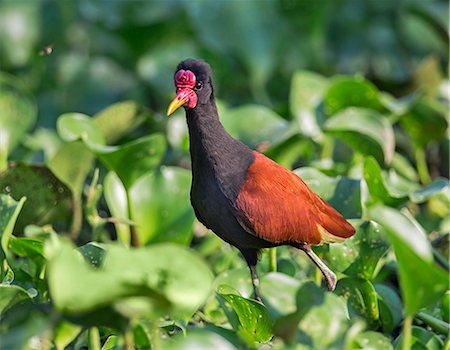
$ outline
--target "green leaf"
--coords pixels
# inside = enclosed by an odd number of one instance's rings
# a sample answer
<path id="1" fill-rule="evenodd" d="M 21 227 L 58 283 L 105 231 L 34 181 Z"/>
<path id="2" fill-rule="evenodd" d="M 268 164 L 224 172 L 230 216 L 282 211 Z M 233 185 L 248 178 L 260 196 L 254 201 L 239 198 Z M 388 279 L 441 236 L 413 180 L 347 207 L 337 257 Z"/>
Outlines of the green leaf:
<path id="1" fill-rule="evenodd" d="M 278 272 L 271 272 L 262 276 L 260 281 L 261 283 L 260 291 L 265 305 L 272 319 L 295 312 L 296 308 L 296 293 L 302 283 L 297 279 Z"/>
<path id="2" fill-rule="evenodd" d="M 25 201 L 26 201 L 26 197 L 22 197 L 18 203 L 11 197 L 7 195 L 0 194 L 0 224 L 1 246 L 2 250 L 7 254 L 9 241 L 12 235 L 13 230 L 18 216 L 22 208 Z"/>
<path id="3" fill-rule="evenodd" d="M 435 334 L 424 329 L 419 327 L 413 326 L 412 329 L 411 350 L 440 350 L 444 349 L 444 344 L 442 340 Z M 401 334 L 394 342 L 395 350 L 402 350 L 402 345 L 403 337 Z"/>
<path id="4" fill-rule="evenodd" d="M 240 325 L 239 334 L 250 344 L 257 342 L 267 342 L 272 338 L 271 323 L 269 316 L 265 307 L 260 303 L 251 299 L 247 299 L 239 295 L 219 291 L 218 294 L 226 299 L 236 313 L 238 317 Z"/>
<path id="5" fill-rule="evenodd" d="M 374 110 L 363 108 L 349 107 L 336 114 L 325 122 L 324 127 L 325 132 L 340 138 L 347 143 L 356 151 L 366 155 L 372 155 L 381 163 L 389 164 L 392 160 L 395 148 L 395 140 L 392 126 L 386 118 Z"/>
<path id="6" fill-rule="evenodd" d="M 373 199 L 378 200 L 388 205 L 396 206 L 407 200 L 407 192 L 403 191 L 397 191 L 391 186 L 389 186 L 387 182 L 383 176 L 381 169 L 378 163 L 375 159 L 371 157 L 367 157 L 364 161 L 363 170 L 364 176 L 369 192 Z"/>
<path id="7" fill-rule="evenodd" d="M 103 246 L 95 242 L 89 242 L 89 243 L 78 248 L 78 251 L 83 255 L 86 260 L 92 264 L 92 266 L 99 267 L 103 262 L 105 254 L 105 250 Z"/>
<path id="8" fill-rule="evenodd" d="M 163 134 L 153 134 L 130 142 L 124 145 L 118 146 L 93 147 L 91 148 L 97 155 L 102 162 L 111 170 L 115 171 L 123 183 L 126 189 L 130 189 L 138 178 L 155 168 L 161 162 L 166 150 L 166 142 Z"/>
<path id="9" fill-rule="evenodd" d="M 189 194 L 191 177 L 190 172 L 184 169 L 175 167 L 162 167 L 150 173 L 144 175 L 136 181 L 129 191 L 131 206 L 131 218 L 128 217 L 128 209 L 125 190 L 117 188 L 121 186 L 111 176 L 105 184 L 105 194 L 107 202 L 112 212 L 115 217 L 131 219 L 136 224 L 135 228 L 138 235 L 140 244 L 146 244 L 150 242 L 176 242 L 182 244 L 189 244 L 192 234 L 192 227 L 195 217 L 190 202 Z M 122 224 L 118 224 L 122 226 L 121 230 L 125 230 Z"/>
<path id="10" fill-rule="evenodd" d="M 48 162 L 48 166 L 53 173 L 67 186 L 69 187 L 75 196 L 80 196 L 82 191 L 85 179 L 91 168 L 93 157 L 91 153 L 82 142 L 72 142 L 62 145 L 53 158 Z M 74 155 L 77 154 L 76 161 L 74 161 Z"/>
<path id="11" fill-rule="evenodd" d="M 312 282 L 307 282 L 301 286 L 296 295 L 297 310 L 293 313 L 282 317 L 277 320 L 274 327 L 275 335 L 279 336 L 286 342 L 296 339 L 298 343 L 314 349 L 333 349 L 340 344 L 345 334 L 351 325 L 347 315 L 347 308 L 343 299 L 331 293 L 327 293 Z"/>
<path id="12" fill-rule="evenodd" d="M 447 273 L 433 263 L 433 257 L 431 247 L 426 237 L 422 227 L 408 215 L 403 214 L 393 209 L 379 205 L 369 209 L 370 218 L 371 217 L 386 229 L 387 236 L 394 249 L 399 269 L 400 281 L 400 285 L 405 306 L 405 311 L 407 315 L 413 315 L 421 308 L 431 304 L 439 299 L 447 288 L 449 281 L 449 277 Z"/>
<path id="13" fill-rule="evenodd" d="M 17 221 L 15 232 L 22 232 L 25 226 L 30 224 L 43 225 L 50 223 L 57 223 L 64 228 L 68 226 L 67 221 L 70 216 L 70 190 L 47 168 L 42 166 L 18 164 L 12 164 L 8 169 L 0 174 L 0 192 L 10 195 L 15 198 L 27 197 L 27 201 L 24 205 Z"/>
<path id="14" fill-rule="evenodd" d="M 114 304 L 117 311 L 130 318 L 131 314 L 144 314 L 157 316 L 158 312 L 166 312 L 172 309 L 183 314 L 192 313 L 205 301 L 210 292 L 212 281 L 212 275 L 206 264 L 192 252 L 185 248 L 176 245 L 166 244 L 154 245 L 148 248 L 130 249 L 120 246 L 111 245 L 107 247 L 105 257 L 102 265 L 96 269 L 86 262 L 78 252 L 74 250 L 72 245 L 63 240 L 53 241 L 46 244 L 46 253 L 48 258 L 47 275 L 49 287 L 53 302 L 58 310 L 68 313 L 76 314 L 89 312 L 109 305 Z"/>
<path id="15" fill-rule="evenodd" d="M 381 325 L 384 333 L 391 333 L 400 323 L 403 317 L 402 312 L 402 303 L 398 295 L 395 290 L 387 286 L 381 284 L 377 284 L 374 286 L 378 296 L 378 304 L 380 316 Z"/>
<path id="16" fill-rule="evenodd" d="M 229 341 L 224 337 L 216 333 L 211 332 L 207 330 L 201 329 L 190 329 L 186 336 L 182 335 L 179 335 L 173 338 L 175 339 L 165 340 L 162 344 L 162 348 L 169 350 L 203 349 L 237 350 L 239 348 L 236 347 Z"/>
<path id="17" fill-rule="evenodd" d="M 82 327 L 78 325 L 73 324 L 62 319 L 55 328 L 54 341 L 57 349 L 64 349 L 81 333 Z"/>
<path id="18" fill-rule="evenodd" d="M 143 123 L 147 117 L 148 113 L 139 107 L 135 101 L 123 101 L 109 106 L 95 115 L 92 120 L 96 127 L 105 137 L 107 143 L 111 144 L 115 142 Z"/>
<path id="19" fill-rule="evenodd" d="M 379 313 L 377 295 L 371 282 L 363 279 L 350 277 L 352 278 L 343 278 L 338 281 L 336 288 L 335 293 L 344 297 L 347 301 L 350 317 L 359 316 L 365 319 L 371 328 L 377 328 L 379 321 Z"/>
<path id="20" fill-rule="evenodd" d="M 245 268 L 229 269 L 217 275 L 214 281 L 214 289 L 218 290 L 219 287 L 225 285 L 231 288 L 236 291 L 241 295 L 248 298 L 252 295 L 253 291 L 253 286 L 252 288 L 249 269 L 246 266 Z"/>
<path id="21" fill-rule="evenodd" d="M 304 167 L 293 171 L 304 180 L 311 189 L 347 218 L 361 218 L 362 212 L 360 180 L 356 180 L 338 176 L 333 178 L 326 175 L 314 168 Z"/>
<path id="22" fill-rule="evenodd" d="M 389 338 L 380 333 L 372 331 L 368 331 L 358 334 L 354 339 L 354 347 L 351 349 L 372 350 L 392 350 L 394 349 Z"/>
<path id="23" fill-rule="evenodd" d="M 384 229 L 378 223 L 371 221 L 359 221 L 353 224 L 356 230 L 355 235 L 347 239 L 341 244 L 333 244 L 329 246 L 330 264 L 332 268 L 349 276 L 359 277 L 365 279 L 372 279 L 379 263 L 381 258 L 386 254 L 389 248 L 388 242 L 386 241 Z"/>
<path id="24" fill-rule="evenodd" d="M 324 100 L 325 110 L 328 116 L 332 116 L 338 112 L 348 107 L 362 107 L 378 111 L 383 111 L 383 106 L 378 94 L 379 93 L 376 87 L 370 82 L 360 77 L 351 78 L 345 77 L 338 77 L 331 82 L 326 92 Z"/>
<path id="25" fill-rule="evenodd" d="M 58 133 L 63 140 L 67 142 L 71 142 L 81 140 L 88 144 L 101 145 L 105 145 L 105 137 L 98 127 L 95 124 L 93 118 L 80 113 L 65 113 L 58 118 L 57 123 L 57 129 Z"/>
<path id="26" fill-rule="evenodd" d="M 408 132 L 409 136 L 413 139 L 417 146 L 423 147 L 433 140 L 439 140 L 445 137 L 448 124 L 446 117 L 448 110 L 438 102 L 430 99 L 423 98 L 416 101 L 411 105 L 410 110 L 401 116 L 400 123 L 404 129 Z"/>
<path id="27" fill-rule="evenodd" d="M 317 110 L 321 102 L 326 89 L 328 85 L 328 80 L 319 74 L 307 71 L 296 71 L 293 76 L 291 82 L 290 96 L 289 100 L 291 113 L 296 119 L 302 134 L 312 137 L 318 137 L 321 133 L 320 126 L 321 124 L 317 116 Z"/>
<path id="28" fill-rule="evenodd" d="M 7 165 L 6 159 L 11 152 L 22 140 L 27 131 L 33 126 L 36 120 L 37 112 L 37 108 L 36 103 L 33 97 L 17 78 L 0 72 L 0 109 L 1 113 L 0 122 L 0 140 L 0 171 L 6 169 Z"/>
<path id="29" fill-rule="evenodd" d="M 289 123 L 271 110 L 265 107 L 257 105 L 247 105 L 233 109 L 227 109 L 221 116 L 221 121 L 228 132 L 234 137 L 245 143 L 252 148 L 256 148 L 262 144 L 271 144 L 286 137 L 289 129 Z"/>
<path id="30" fill-rule="evenodd" d="M 18 303 L 25 300 L 29 300 L 32 298 L 27 291 L 21 287 L 16 285 L 8 285 L 0 284 L 0 316 L 8 309 Z"/>

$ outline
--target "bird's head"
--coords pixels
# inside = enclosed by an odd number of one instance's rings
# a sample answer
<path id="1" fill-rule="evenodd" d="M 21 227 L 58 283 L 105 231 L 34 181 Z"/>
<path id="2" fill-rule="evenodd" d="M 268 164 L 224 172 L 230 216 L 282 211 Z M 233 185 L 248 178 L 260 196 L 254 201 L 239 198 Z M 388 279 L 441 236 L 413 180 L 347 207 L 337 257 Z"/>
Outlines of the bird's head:
<path id="1" fill-rule="evenodd" d="M 199 105 L 205 104 L 209 102 L 213 91 L 211 76 L 211 69 L 209 65 L 203 61 L 191 59 L 187 59 L 178 64 L 174 77 L 174 82 L 177 94 L 175 98 L 169 105 L 167 113 L 168 116 L 181 106 L 191 109 Z"/>

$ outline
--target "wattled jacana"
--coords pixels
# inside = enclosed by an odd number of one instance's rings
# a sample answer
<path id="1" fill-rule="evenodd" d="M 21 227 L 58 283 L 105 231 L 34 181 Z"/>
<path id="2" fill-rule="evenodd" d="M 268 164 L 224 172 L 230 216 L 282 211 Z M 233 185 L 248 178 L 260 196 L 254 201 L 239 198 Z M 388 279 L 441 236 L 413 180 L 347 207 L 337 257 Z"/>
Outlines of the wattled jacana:
<path id="1" fill-rule="evenodd" d="M 211 76 L 211 70 L 208 64 L 198 60 L 188 59 L 178 64 L 174 77 L 177 95 L 168 107 L 167 116 L 181 106 L 185 108 L 190 139 L 190 150 L 192 166 L 191 202 L 198 220 L 224 240 L 240 250 L 250 269 L 255 296 L 256 300 L 261 300 L 257 289 L 258 281 L 256 267 L 259 249 L 284 245 L 289 245 L 303 250 L 322 272 L 326 280 L 328 290 L 333 291 L 336 284 L 336 278 L 334 274 L 311 249 L 310 245 L 341 242 L 354 234 L 355 230 L 338 212 L 318 196 L 295 174 L 235 139 L 227 133 L 220 122 L 216 107 Z"/>

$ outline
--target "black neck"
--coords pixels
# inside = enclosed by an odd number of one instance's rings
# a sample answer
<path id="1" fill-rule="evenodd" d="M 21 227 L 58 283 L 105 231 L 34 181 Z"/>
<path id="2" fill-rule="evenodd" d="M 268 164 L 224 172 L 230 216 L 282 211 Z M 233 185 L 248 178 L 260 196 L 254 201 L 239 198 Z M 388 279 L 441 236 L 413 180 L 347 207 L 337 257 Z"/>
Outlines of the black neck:
<path id="1" fill-rule="evenodd" d="M 201 179 L 206 176 L 214 176 L 222 190 L 229 197 L 236 198 L 241 184 L 245 177 L 248 168 L 254 160 L 253 152 L 246 146 L 229 135 L 224 128 L 219 119 L 214 99 L 212 96 L 208 104 L 199 105 L 193 109 L 186 109 L 186 113 L 190 139 L 190 149 L 192 164 L 193 181 Z"/>

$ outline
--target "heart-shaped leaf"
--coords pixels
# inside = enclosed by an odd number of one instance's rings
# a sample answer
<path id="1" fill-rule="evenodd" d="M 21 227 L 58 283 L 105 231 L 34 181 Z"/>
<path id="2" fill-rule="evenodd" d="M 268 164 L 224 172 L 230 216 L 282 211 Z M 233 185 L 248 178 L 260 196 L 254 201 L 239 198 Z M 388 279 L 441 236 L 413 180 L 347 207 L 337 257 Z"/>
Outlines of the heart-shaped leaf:
<path id="1" fill-rule="evenodd" d="M 430 244 L 427 240 L 423 229 L 419 224 L 408 215 L 403 214 L 391 208 L 378 205 L 371 208 L 369 212 L 370 216 L 386 229 L 387 236 L 393 247 L 395 252 L 399 268 L 400 280 L 400 285 L 405 306 L 405 311 L 407 315 L 413 315 L 421 308 L 431 304 L 439 299 L 447 288 L 449 283 L 449 277 L 447 273 L 433 263 L 433 256 Z"/>
<path id="2" fill-rule="evenodd" d="M 33 97 L 21 83 L 18 79 L 4 73 L 0 73 L 0 108 L 1 112 L 0 123 L 0 171 L 6 169 L 7 165 L 7 158 L 10 153 L 24 137 L 25 133 L 35 124 L 37 113 L 37 108 L 36 103 Z"/>
<path id="3" fill-rule="evenodd" d="M 24 227 L 29 224 L 42 225 L 49 223 L 54 223 L 63 229 L 68 227 L 67 220 L 70 216 L 69 210 L 71 202 L 71 194 L 69 189 L 47 168 L 42 166 L 18 164 L 11 164 L 9 168 L 0 174 L 0 191 L 16 198 L 27 196 L 28 200 L 24 205 L 17 221 L 15 232 L 23 231 Z"/>
<path id="4" fill-rule="evenodd" d="M 228 109 L 221 115 L 221 121 L 228 132 L 232 135 L 252 148 L 256 148 L 262 144 L 271 144 L 282 139 L 286 136 L 289 129 L 289 123 L 271 110 L 265 107 L 257 105 L 248 105 L 233 109 Z"/>
<path id="5" fill-rule="evenodd" d="M 424 329 L 420 327 L 412 326 L 412 338 L 410 344 L 410 350 L 439 350 L 444 349 L 444 344 L 442 340 L 435 334 Z M 400 335 L 394 342 L 395 350 L 401 350 L 403 341 L 403 335 Z"/>
<path id="6" fill-rule="evenodd" d="M 128 316 L 131 308 L 136 313 L 148 312 L 148 305 L 156 312 L 161 311 L 166 312 L 171 309 L 183 314 L 195 311 L 209 294 L 212 282 L 212 275 L 206 264 L 198 257 L 186 248 L 170 244 L 153 245 L 147 248 L 131 249 L 121 246 L 111 245 L 107 247 L 103 263 L 98 269 L 92 268 L 72 246 L 64 240 L 58 241 L 54 240 L 46 244 L 46 253 L 48 261 L 47 272 L 49 287 L 53 302 L 58 309 L 64 312 L 76 314 L 84 313 L 110 305 L 115 303 L 118 311 Z M 129 297 L 131 304 L 125 304 Z"/>
<path id="7" fill-rule="evenodd" d="M 395 148 L 395 140 L 392 126 L 387 119 L 375 110 L 363 108 L 349 107 L 336 114 L 325 122 L 324 129 L 328 134 L 336 136 L 340 138 L 351 146 L 355 150 L 363 154 L 374 156 L 379 162 L 389 164 L 392 160 Z"/>
<path id="8" fill-rule="evenodd" d="M 92 120 L 95 125 L 105 137 L 107 143 L 112 144 L 131 131 L 143 123 L 148 116 L 150 114 L 138 106 L 136 102 L 132 101 L 124 101 L 122 102 L 116 103 L 95 114 Z"/>
<path id="9" fill-rule="evenodd" d="M 29 300 L 32 298 L 26 290 L 19 286 L 15 285 L 8 285 L 0 284 L 0 316 L 9 308 L 20 302 L 25 300 Z"/>
<path id="10" fill-rule="evenodd" d="M 163 134 L 153 134 L 136 140 L 120 146 L 90 147 L 97 155 L 102 162 L 111 170 L 117 173 L 127 190 L 131 188 L 137 179 L 146 173 L 154 169 L 160 162 L 166 151 L 166 142 Z"/>
<path id="11" fill-rule="evenodd" d="M 333 244 L 329 246 L 330 264 L 337 271 L 342 272 L 349 276 L 359 277 L 365 279 L 372 279 L 379 263 L 381 258 L 386 254 L 389 248 L 388 242 L 386 241 L 384 229 L 378 223 L 371 221 L 360 221 L 356 222 L 352 222 L 356 230 L 355 235 L 347 239 L 341 244 Z"/>
<path id="12" fill-rule="evenodd" d="M 105 137 L 98 127 L 95 124 L 93 118 L 90 117 L 81 113 L 67 113 L 59 116 L 57 123 L 57 130 L 62 139 L 67 142 L 71 142 L 81 140 L 89 144 L 100 145 L 105 145 Z"/>
<path id="13" fill-rule="evenodd" d="M 370 281 L 358 278 L 343 278 L 338 281 L 335 293 L 344 297 L 347 301 L 350 317 L 359 316 L 363 317 L 367 322 L 371 328 L 377 328 L 379 321 L 379 313 L 377 295 L 373 286 Z"/>
<path id="14" fill-rule="evenodd" d="M 239 295 L 219 291 L 218 294 L 224 298 L 232 307 L 238 317 L 240 325 L 239 334 L 250 344 L 257 342 L 268 342 L 272 337 L 271 322 L 266 309 L 261 303 L 250 299 L 247 299 Z"/>
<path id="15" fill-rule="evenodd" d="M 338 112 L 348 107 L 362 107 L 378 111 L 383 111 L 383 105 L 379 97 L 379 93 L 376 87 L 370 82 L 360 77 L 353 78 L 343 77 L 336 78 L 330 83 L 325 95 L 324 102 L 326 114 L 332 116 Z"/>

